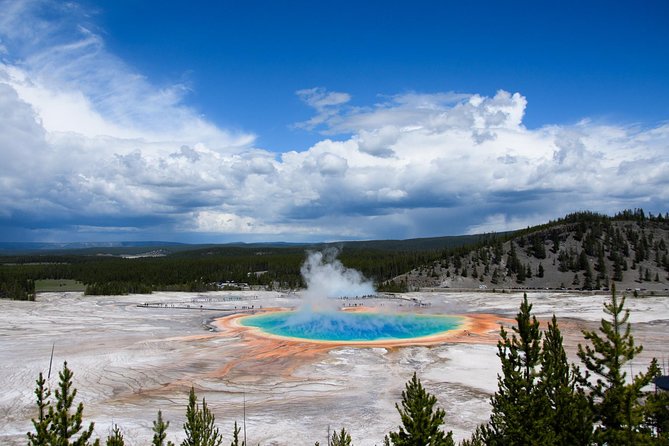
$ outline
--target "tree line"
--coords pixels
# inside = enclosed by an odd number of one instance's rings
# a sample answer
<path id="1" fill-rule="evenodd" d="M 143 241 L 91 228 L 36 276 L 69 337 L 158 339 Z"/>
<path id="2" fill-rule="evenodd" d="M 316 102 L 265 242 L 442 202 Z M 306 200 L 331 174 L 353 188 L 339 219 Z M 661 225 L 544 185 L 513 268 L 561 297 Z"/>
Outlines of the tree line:
<path id="1" fill-rule="evenodd" d="M 206 291 L 219 289 L 220 284 L 244 284 L 272 289 L 297 289 L 306 286 L 299 272 L 307 254 L 303 248 L 249 248 L 221 249 L 211 248 L 192 252 L 180 252 L 164 257 L 128 258 L 71 255 L 65 256 L 28 256 L 0 258 L 0 298 L 25 299 L 34 300 L 34 281 L 42 279 L 73 279 L 86 284 L 86 294 L 97 295 L 116 295 L 157 291 Z M 339 258 L 346 267 L 357 269 L 366 277 L 374 281 L 380 290 L 384 292 L 384 283 L 399 274 L 438 257 L 440 251 L 395 251 L 343 247 Z"/>
<path id="2" fill-rule="evenodd" d="M 502 327 L 497 347 L 501 366 L 497 390 L 491 398 L 492 409 L 488 422 L 481 425 L 460 446 L 490 446 L 657 445 L 669 445 L 669 393 L 644 390 L 661 373 L 655 358 L 645 371 L 628 376 L 625 368 L 643 349 L 635 343 L 628 320 L 630 311 L 625 308 L 625 297 L 618 298 L 614 288 L 610 301 L 603 305 L 607 318 L 602 319 L 598 331 L 583 331 L 586 344 L 578 344 L 578 357 L 583 368 L 568 361 L 557 320 L 554 316 L 543 332 L 525 295 L 510 331 Z M 72 386 L 72 373 L 65 362 L 53 404 L 41 373 L 38 378 L 35 392 L 37 409 L 32 431 L 27 434 L 29 445 L 74 445 L 85 446 L 102 444 L 100 439 L 92 440 L 94 424 L 83 427 L 83 404 L 73 407 L 76 390 Z M 428 392 L 415 373 L 405 385 L 401 402 L 396 405 L 401 423 L 396 430 L 389 432 L 382 441 L 385 446 L 455 446 L 451 431 L 446 431 L 444 425 L 445 411 L 438 406 L 437 398 Z M 200 405 L 191 387 L 183 428 L 185 437 L 179 446 L 220 446 L 224 441 L 204 397 Z M 153 425 L 152 446 L 175 446 L 166 439 L 169 425 L 159 410 Z M 328 439 L 328 446 L 352 446 L 351 434 L 343 428 Z M 115 425 L 104 443 L 108 446 L 124 446 L 122 430 Z M 240 429 L 235 421 L 232 433 L 232 446 L 245 445 L 239 437 Z"/>
<path id="3" fill-rule="evenodd" d="M 374 282 L 379 291 L 400 292 L 410 290 L 411 284 L 397 277 L 413 270 L 440 282 L 441 275 L 471 277 L 497 285 L 509 280 L 522 284 L 533 277 L 542 278 L 549 268 L 574 274 L 563 285 L 586 289 L 602 289 L 632 273 L 638 282 L 665 281 L 669 273 L 669 243 L 662 237 L 654 237 L 654 229 L 669 230 L 669 214 L 647 214 L 641 209 L 623 211 L 611 217 L 593 212 L 577 212 L 543 225 L 503 234 L 486 234 L 456 239 L 445 249 L 441 239 L 421 239 L 400 244 L 390 242 L 350 242 L 342 244 L 339 258 L 346 267 L 357 269 Z M 272 289 L 297 289 L 305 286 L 299 270 L 306 256 L 305 247 L 218 247 L 214 246 L 190 251 L 179 251 L 163 257 L 129 258 L 83 255 L 32 255 L 0 257 L 0 298 L 34 299 L 34 281 L 41 279 L 72 279 L 85 283 L 87 294 L 114 295 L 158 291 L 204 291 L 216 289 L 219 283 L 240 283 Z M 549 253 L 553 255 L 555 264 L 544 263 Z M 326 245 L 314 245 L 313 249 L 321 248 Z"/>

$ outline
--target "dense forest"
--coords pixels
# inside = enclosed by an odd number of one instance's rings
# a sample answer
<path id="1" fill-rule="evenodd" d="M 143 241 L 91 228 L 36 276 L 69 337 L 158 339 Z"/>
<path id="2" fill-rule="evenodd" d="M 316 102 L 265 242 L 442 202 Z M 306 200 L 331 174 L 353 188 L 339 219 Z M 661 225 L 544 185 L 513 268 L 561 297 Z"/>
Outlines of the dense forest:
<path id="1" fill-rule="evenodd" d="M 632 445 L 669 445 L 669 392 L 647 389 L 660 372 L 655 358 L 646 370 L 628 377 L 626 367 L 644 348 L 635 344 L 628 321 L 629 311 L 624 308 L 625 298 L 618 298 L 614 290 L 610 301 L 605 304 L 605 311 L 610 318 L 602 320 L 598 331 L 583 331 L 586 344 L 577 346 L 582 368 L 568 362 L 557 320 L 553 318 L 544 331 L 532 313 L 532 307 L 525 296 L 510 331 L 501 328 L 497 349 L 502 372 L 498 377 L 498 389 L 491 398 L 491 414 L 488 422 L 479 426 L 470 438 L 462 441 L 461 446 L 531 445 L 554 446 L 593 445 L 623 446 Z M 41 373 L 36 382 L 36 415 L 33 419 L 33 430 L 27 434 L 29 445 L 101 445 L 100 440 L 92 440 L 94 425 L 83 426 L 83 404 L 74 407 L 73 373 L 64 363 L 54 401 Z M 406 383 L 401 402 L 396 406 L 401 422 L 397 430 L 388 433 L 383 440 L 385 446 L 454 446 L 452 432 L 444 430 L 445 411 L 438 406 L 437 398 L 428 393 L 414 372 L 413 377 Z M 215 423 L 215 417 L 203 398 L 200 404 L 191 386 L 183 431 L 185 437 L 180 446 L 221 446 L 223 437 Z M 159 410 L 152 429 L 154 446 L 175 446 L 167 438 L 169 425 Z M 328 438 L 328 446 L 352 446 L 352 435 L 343 428 Z M 106 440 L 106 446 L 124 446 L 123 429 L 115 425 Z M 231 446 L 246 445 L 236 421 L 233 426 Z M 343 425 L 347 420 L 335 420 Z"/>
<path id="2" fill-rule="evenodd" d="M 275 248 L 258 251 L 245 248 L 215 248 L 202 251 L 184 252 L 162 257 L 128 258 L 72 255 L 66 256 L 35 256 L 5 257 L 0 268 L 0 296 L 17 299 L 32 299 L 34 295 L 34 281 L 41 279 L 72 279 L 85 283 L 87 294 L 112 294 L 149 293 L 153 290 L 184 291 L 201 291 L 218 289 L 222 286 L 259 286 L 271 289 L 296 289 L 304 286 L 300 268 L 306 257 L 306 250 L 296 248 Z M 357 269 L 380 285 L 388 279 L 439 257 L 440 251 L 397 252 L 367 249 L 343 248 L 338 258 L 347 266 Z"/>

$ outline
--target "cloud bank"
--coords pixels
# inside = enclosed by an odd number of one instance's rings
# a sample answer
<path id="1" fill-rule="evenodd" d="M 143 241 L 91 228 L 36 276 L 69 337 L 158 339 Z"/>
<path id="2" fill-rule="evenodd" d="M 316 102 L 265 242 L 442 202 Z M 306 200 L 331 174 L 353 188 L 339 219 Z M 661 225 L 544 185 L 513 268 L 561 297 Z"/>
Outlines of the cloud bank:
<path id="1" fill-rule="evenodd" d="M 255 135 L 221 128 L 183 103 L 190 87 L 180 84 L 157 86 L 108 51 L 95 27 L 86 24 L 86 15 L 72 3 L 8 2 L 0 13 L 0 223 L 5 240 L 78 240 L 167 238 L 193 241 L 256 240 L 322 240 L 414 237 L 507 230 L 545 221 L 575 210 L 587 209 L 610 213 L 630 206 L 665 212 L 669 196 L 669 123 L 651 126 L 619 125 L 588 121 L 529 129 L 522 124 L 528 101 L 522 94 L 499 90 L 494 96 L 448 92 L 396 94 L 371 105 L 356 105 L 350 94 L 309 86 L 296 94 L 315 114 L 302 123 L 284 123 L 322 134 L 322 140 L 304 150 L 279 153 L 255 145 Z M 50 14 L 35 13 L 49 7 Z"/>

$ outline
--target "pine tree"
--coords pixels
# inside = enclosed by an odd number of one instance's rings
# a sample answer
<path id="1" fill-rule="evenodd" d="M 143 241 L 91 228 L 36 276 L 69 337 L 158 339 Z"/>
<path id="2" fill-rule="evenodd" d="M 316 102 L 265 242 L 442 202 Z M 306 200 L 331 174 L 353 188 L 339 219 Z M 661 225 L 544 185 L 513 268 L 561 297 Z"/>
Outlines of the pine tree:
<path id="1" fill-rule="evenodd" d="M 236 421 L 234 422 L 233 433 L 233 441 L 231 442 L 231 446 L 245 446 L 245 442 L 243 440 L 240 444 L 239 435 L 241 431 L 241 430 L 240 426 L 239 428 Z"/>
<path id="2" fill-rule="evenodd" d="M 656 439 L 656 444 L 665 446 L 669 444 L 669 392 L 663 391 L 657 392 L 657 391 L 647 396 L 644 406 L 644 424 L 654 435 Z"/>
<path id="3" fill-rule="evenodd" d="M 517 325 L 512 327 L 513 333 L 510 338 L 504 327 L 501 328 L 497 354 L 501 361 L 502 375 L 498 377 L 498 390 L 491 399 L 492 413 L 488 425 L 483 427 L 482 432 L 484 443 L 491 446 L 500 445 L 510 446 L 521 445 L 541 445 L 546 444 L 544 436 L 546 432 L 544 422 L 547 404 L 536 385 L 541 348 L 541 334 L 538 321 L 531 314 L 532 305 L 528 303 L 526 293 L 516 318 Z"/>
<path id="4" fill-rule="evenodd" d="M 514 241 L 510 241 L 510 250 L 508 254 L 506 263 L 509 274 L 518 272 L 520 262 L 516 253 Z"/>
<path id="5" fill-rule="evenodd" d="M 593 280 L 592 282 L 593 276 L 592 271 L 588 262 L 585 269 L 583 285 L 583 289 L 587 290 L 591 290 L 593 287 Z"/>
<path id="6" fill-rule="evenodd" d="M 486 446 L 485 439 L 485 426 L 477 426 L 471 437 L 460 442 L 459 446 Z"/>
<path id="7" fill-rule="evenodd" d="M 587 398 L 582 388 L 577 385 L 581 374 L 578 368 L 569 365 L 563 345 L 563 339 L 554 315 L 552 321 L 548 324 L 542 349 L 541 368 L 540 380 L 538 385 L 540 393 L 546 397 L 549 409 L 546 413 L 546 444 L 565 446 L 590 445 L 592 439 L 593 425 L 592 417 Z"/>
<path id="8" fill-rule="evenodd" d="M 77 393 L 76 389 L 72 388 L 72 381 L 73 373 L 67 366 L 67 362 L 64 362 L 63 372 L 59 372 L 59 382 L 58 389 L 55 390 L 55 398 L 56 402 L 55 406 L 50 406 L 48 411 L 49 433 L 50 444 L 61 446 L 88 446 L 94 427 L 94 423 L 90 423 L 88 429 L 82 431 L 83 403 L 79 403 L 74 413 L 71 413 L 72 406 Z"/>
<path id="9" fill-rule="evenodd" d="M 606 264 L 604 257 L 604 251 L 602 247 L 600 245 L 600 249 L 598 251 L 598 258 L 597 263 L 595 267 L 596 271 L 598 271 L 598 276 L 599 278 L 603 278 L 606 274 L 607 271 Z"/>
<path id="10" fill-rule="evenodd" d="M 625 297 L 618 301 L 613 284 L 611 301 L 605 304 L 604 311 L 611 319 L 601 319 L 599 333 L 592 331 L 583 331 L 584 337 L 593 345 L 578 346 L 578 355 L 588 371 L 582 379 L 582 384 L 590 390 L 589 398 L 595 419 L 599 425 L 595 431 L 595 440 L 596 444 L 620 445 L 640 444 L 651 439 L 651 435 L 642 428 L 643 406 L 639 403 L 643 394 L 641 389 L 648 384 L 660 371 L 654 358 L 647 371 L 633 376 L 630 383 L 626 382 L 625 364 L 634 359 L 642 350 L 642 346 L 636 346 L 631 331 L 631 326 L 628 322 L 629 310 L 624 309 Z M 595 374 L 597 381 L 590 380 L 590 374 Z"/>
<path id="11" fill-rule="evenodd" d="M 581 270 L 587 270 L 585 269 L 589 267 L 589 262 L 588 257 L 585 250 L 581 250 L 578 261 L 578 269 Z"/>
<path id="12" fill-rule="evenodd" d="M 557 237 L 553 239 L 553 246 L 550 250 L 554 253 L 558 253 L 559 249 L 560 243 L 559 237 Z"/>
<path id="13" fill-rule="evenodd" d="M 32 423 L 36 432 L 27 432 L 29 446 L 38 446 L 47 445 L 49 440 L 49 428 L 50 420 L 48 417 L 50 403 L 49 399 L 50 395 L 50 391 L 45 387 L 46 381 L 40 371 L 38 379 L 36 381 L 37 385 L 35 393 L 37 399 L 38 415 L 37 419 L 32 419 Z"/>
<path id="14" fill-rule="evenodd" d="M 169 421 L 165 422 L 162 417 L 162 413 L 159 409 L 157 416 L 157 419 L 153 422 L 153 426 L 152 430 L 154 433 L 152 441 L 152 446 L 174 446 L 172 442 L 168 441 L 165 445 L 166 433 L 169 426 Z"/>
<path id="15" fill-rule="evenodd" d="M 498 284 L 499 280 L 499 269 L 497 268 L 496 267 L 493 271 L 493 273 L 491 279 L 491 283 L 494 284 Z"/>
<path id="16" fill-rule="evenodd" d="M 450 430 L 446 435 L 441 429 L 445 414 L 443 409 L 434 407 L 437 402 L 436 397 L 428 393 L 422 386 L 414 371 L 412 379 L 406 383 L 402 396 L 401 408 L 397 403 L 396 407 L 401 417 L 402 425 L 397 432 L 390 432 L 385 442 L 397 446 L 455 446 Z"/>
<path id="17" fill-rule="evenodd" d="M 616 256 L 614 262 L 614 271 L 613 280 L 618 281 L 622 281 L 623 279 L 623 271 L 621 263 L 619 256 Z"/>
<path id="18" fill-rule="evenodd" d="M 519 268 L 518 266 L 517 271 L 516 282 L 518 283 L 522 283 L 525 281 L 526 275 L 526 270 L 524 266 L 519 262 Z"/>
<path id="19" fill-rule="evenodd" d="M 123 436 L 121 431 L 118 425 L 115 425 L 111 432 L 106 441 L 106 446 L 123 446 L 125 445 Z"/>
<path id="20" fill-rule="evenodd" d="M 535 257 L 539 259 L 543 259 L 546 258 L 546 253 L 544 241 L 539 235 L 535 235 L 532 239 L 532 252 Z"/>
<path id="21" fill-rule="evenodd" d="M 349 433 L 343 427 L 340 432 L 335 431 L 332 436 L 332 438 L 330 442 L 330 446 L 351 446 L 351 437 Z"/>
<path id="22" fill-rule="evenodd" d="M 222 436 L 219 431 L 215 426 L 215 417 L 210 411 L 204 398 L 202 400 L 202 409 L 198 406 L 194 388 L 191 387 L 186 415 L 186 421 L 184 425 L 184 429 L 186 436 L 180 446 L 219 446 L 222 442 Z"/>

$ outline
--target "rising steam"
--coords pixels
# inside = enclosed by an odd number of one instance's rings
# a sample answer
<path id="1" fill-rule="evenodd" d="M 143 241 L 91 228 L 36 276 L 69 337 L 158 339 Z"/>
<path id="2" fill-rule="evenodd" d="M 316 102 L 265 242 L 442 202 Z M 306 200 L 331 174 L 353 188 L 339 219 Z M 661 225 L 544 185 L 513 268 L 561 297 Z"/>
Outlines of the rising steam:
<path id="1" fill-rule="evenodd" d="M 243 324 L 260 328 L 268 333 L 296 338 L 329 341 L 370 341 L 396 339 L 406 339 L 432 335 L 456 328 L 460 323 L 459 318 L 435 315 L 361 313 L 337 311 L 338 303 L 336 298 L 351 297 L 363 297 L 375 294 L 373 284 L 358 271 L 346 268 L 337 258 L 338 250 L 330 249 L 322 252 L 310 252 L 300 271 L 308 288 L 303 292 L 304 300 L 298 311 L 284 312 L 272 312 L 247 318 Z"/>
<path id="2" fill-rule="evenodd" d="M 334 305 L 328 303 L 333 298 L 369 296 L 375 294 L 373 283 L 356 270 L 347 268 L 336 258 L 339 252 L 335 247 L 321 251 L 310 252 L 305 262 L 300 269 L 308 289 L 304 293 L 306 309 L 315 311 L 333 309 Z"/>

